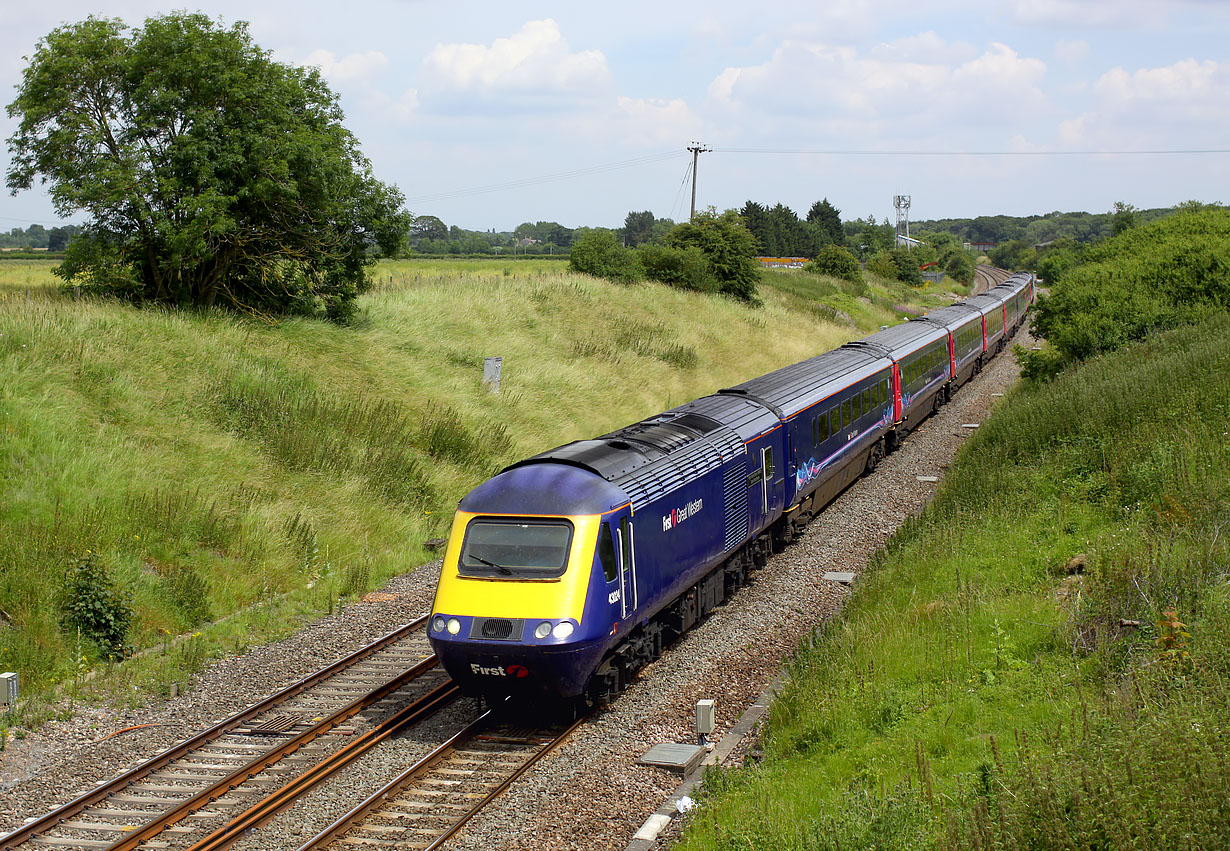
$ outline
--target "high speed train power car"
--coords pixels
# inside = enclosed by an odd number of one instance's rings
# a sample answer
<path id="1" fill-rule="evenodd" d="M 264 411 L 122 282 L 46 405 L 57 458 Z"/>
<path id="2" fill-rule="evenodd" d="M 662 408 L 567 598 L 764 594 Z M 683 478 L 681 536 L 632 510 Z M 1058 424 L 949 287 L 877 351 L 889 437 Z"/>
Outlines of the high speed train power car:
<path id="1" fill-rule="evenodd" d="M 531 690 L 565 698 L 606 699 L 624 689 L 637 669 L 660 655 L 664 646 L 713 610 L 850 482 L 873 467 L 914 427 L 981 368 L 1017 329 L 1034 297 L 1033 277 L 1020 273 L 986 293 L 596 438 L 574 442 L 514 464 L 461 499 L 453 522 L 429 625 L 429 640 L 446 670 L 466 693 L 494 698 Z"/>

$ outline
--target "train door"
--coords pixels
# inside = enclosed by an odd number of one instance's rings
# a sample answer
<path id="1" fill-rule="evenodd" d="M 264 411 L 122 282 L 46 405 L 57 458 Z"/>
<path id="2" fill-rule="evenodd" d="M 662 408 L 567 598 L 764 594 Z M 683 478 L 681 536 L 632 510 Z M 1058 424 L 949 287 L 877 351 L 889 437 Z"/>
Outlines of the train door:
<path id="1" fill-rule="evenodd" d="M 762 488 L 763 505 L 766 515 L 773 516 L 785 505 L 785 482 L 784 459 L 777 458 L 773 446 L 769 445 L 761 448 Z"/>
<path id="2" fill-rule="evenodd" d="M 892 368 L 890 387 L 892 395 L 893 415 L 893 420 L 894 424 L 901 423 L 903 416 L 903 408 L 901 392 L 902 383 L 900 365 L 899 361 L 894 361 Z"/>
<path id="3" fill-rule="evenodd" d="M 618 534 L 618 555 L 620 579 L 621 618 L 626 618 L 638 607 L 634 538 L 634 529 L 630 518 L 626 516 L 620 519 Z"/>

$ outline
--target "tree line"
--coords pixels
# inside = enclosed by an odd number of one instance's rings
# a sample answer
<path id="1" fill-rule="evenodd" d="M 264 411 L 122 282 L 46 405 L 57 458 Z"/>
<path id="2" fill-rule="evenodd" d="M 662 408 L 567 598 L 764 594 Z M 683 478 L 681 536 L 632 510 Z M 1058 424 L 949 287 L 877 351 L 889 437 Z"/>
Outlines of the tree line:
<path id="1" fill-rule="evenodd" d="M 6 233 L 0 232 L 0 249 L 45 250 L 51 252 L 61 252 L 65 251 L 71 238 L 82 230 L 79 226 L 73 225 L 59 226 L 48 228 L 36 223 L 24 229 L 17 226 Z"/>
<path id="2" fill-rule="evenodd" d="M 952 233 L 963 241 L 979 243 L 1001 243 L 1017 240 L 1037 246 L 1061 238 L 1083 243 L 1091 243 L 1117 234 L 1123 228 L 1115 226 L 1117 217 L 1122 218 L 1121 207 L 1131 207 L 1119 202 L 1113 210 L 1103 213 L 1053 211 L 1046 214 L 1016 217 L 1004 215 L 924 220 L 912 223 L 912 229 Z M 1170 214 L 1174 208 L 1158 208 L 1139 210 L 1131 208 L 1132 219 L 1135 224 L 1144 224 Z"/>

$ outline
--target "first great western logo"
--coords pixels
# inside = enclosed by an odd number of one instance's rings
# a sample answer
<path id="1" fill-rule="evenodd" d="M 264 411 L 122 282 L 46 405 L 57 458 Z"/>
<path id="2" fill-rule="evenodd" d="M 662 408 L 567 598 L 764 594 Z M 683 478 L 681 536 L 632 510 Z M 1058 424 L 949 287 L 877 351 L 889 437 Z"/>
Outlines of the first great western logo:
<path id="1" fill-rule="evenodd" d="M 698 499 L 691 501 L 680 507 L 672 509 L 669 514 L 663 515 L 663 531 L 666 532 L 676 528 L 679 524 L 696 515 L 703 509 L 703 499 Z"/>

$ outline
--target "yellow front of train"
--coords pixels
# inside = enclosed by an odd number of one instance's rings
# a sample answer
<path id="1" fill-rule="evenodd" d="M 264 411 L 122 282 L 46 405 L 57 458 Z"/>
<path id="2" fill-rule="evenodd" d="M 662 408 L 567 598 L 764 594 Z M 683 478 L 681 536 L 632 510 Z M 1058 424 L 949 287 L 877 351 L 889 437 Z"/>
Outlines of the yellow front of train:
<path id="1" fill-rule="evenodd" d="M 583 694 L 592 673 L 614 641 L 619 608 L 618 584 L 604 571 L 598 551 L 599 530 L 613 515 L 627 510 L 622 491 L 588 470 L 565 464 L 540 463 L 511 468 L 480 486 L 463 499 L 454 518 L 429 623 L 429 638 L 443 666 L 466 693 L 495 696 L 533 690 L 568 698 Z"/>

